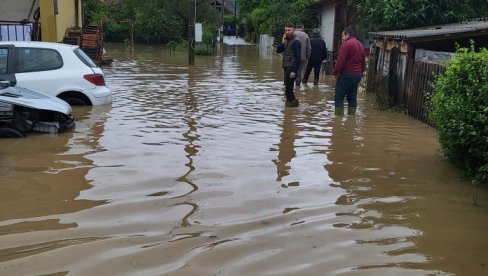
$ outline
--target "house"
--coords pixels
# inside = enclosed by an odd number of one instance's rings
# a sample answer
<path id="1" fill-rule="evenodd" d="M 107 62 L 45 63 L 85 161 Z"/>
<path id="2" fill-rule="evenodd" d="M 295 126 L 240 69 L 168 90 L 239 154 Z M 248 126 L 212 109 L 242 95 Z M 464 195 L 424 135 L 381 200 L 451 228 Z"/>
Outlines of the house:
<path id="1" fill-rule="evenodd" d="M 386 95 L 391 106 L 404 106 L 409 114 L 422 121 L 426 122 L 425 101 L 425 92 L 431 90 L 429 83 L 434 79 L 433 73 L 442 73 L 447 60 L 455 53 L 457 45 L 468 48 L 471 40 L 475 42 L 476 47 L 488 47 L 488 18 L 485 18 L 456 23 L 412 29 L 377 32 L 370 33 L 370 37 L 375 40 L 370 50 L 370 57 L 368 62 L 367 91 L 378 93 L 380 89 Z"/>
<path id="2" fill-rule="evenodd" d="M 220 43 L 223 43 L 224 33 L 225 32 L 224 27 L 225 29 L 224 22 L 224 14 L 228 15 L 229 14 L 233 14 L 235 19 L 238 14 L 239 14 L 236 5 L 235 0 L 213 0 L 209 3 L 220 13 L 220 20 L 219 37 Z"/>
<path id="3" fill-rule="evenodd" d="M 310 5 L 309 8 L 315 9 L 319 11 L 319 27 L 321 31 L 321 37 L 325 40 L 328 50 L 337 53 L 340 47 L 342 40 L 342 32 L 346 26 L 355 25 L 358 19 L 356 11 L 347 6 L 347 0 L 321 0 Z"/>
<path id="4" fill-rule="evenodd" d="M 235 0 L 213 0 L 209 3 L 213 6 L 220 12 L 224 11 L 222 12 L 225 14 L 229 14 L 234 15 L 234 14 L 238 15 L 238 10 L 235 5 Z"/>
<path id="5" fill-rule="evenodd" d="M 72 27 L 82 27 L 82 0 L 2 0 L 0 3 L 0 40 L 39 40 L 51 42 L 61 42 L 67 28 Z"/>

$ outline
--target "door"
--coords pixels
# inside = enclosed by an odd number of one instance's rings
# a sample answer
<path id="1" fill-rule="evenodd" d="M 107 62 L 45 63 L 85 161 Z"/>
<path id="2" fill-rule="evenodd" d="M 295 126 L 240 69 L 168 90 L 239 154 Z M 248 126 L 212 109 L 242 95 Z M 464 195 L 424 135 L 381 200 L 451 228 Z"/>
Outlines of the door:
<path id="1" fill-rule="evenodd" d="M 1 45 L 0 48 L 0 80 L 6 80 L 11 81 L 14 85 L 16 82 L 16 80 L 14 72 L 14 47 L 11 45 Z"/>
<path id="2" fill-rule="evenodd" d="M 63 66 L 63 60 L 60 53 L 56 49 L 29 47 L 16 47 L 15 50 L 16 78 L 18 85 L 27 88 L 55 96 L 59 89 L 59 83 L 65 77 L 60 70 Z"/>

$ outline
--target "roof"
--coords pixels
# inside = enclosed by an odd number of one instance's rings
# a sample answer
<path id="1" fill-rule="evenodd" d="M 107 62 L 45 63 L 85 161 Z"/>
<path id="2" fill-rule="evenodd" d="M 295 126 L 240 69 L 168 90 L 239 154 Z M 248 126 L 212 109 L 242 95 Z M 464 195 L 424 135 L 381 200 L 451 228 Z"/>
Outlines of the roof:
<path id="1" fill-rule="evenodd" d="M 35 1 L 33 6 L 33 0 L 0 0 L 0 15 L 1 21 L 7 22 L 5 21 L 19 22 L 24 19 L 26 19 L 29 21 L 34 21 L 33 15 L 33 11 L 39 6 L 39 1 Z"/>
<path id="2" fill-rule="evenodd" d="M 321 0 L 310 4 L 308 7 L 309 8 L 317 9 L 321 9 L 323 6 L 334 3 L 339 2 L 344 2 L 344 0 Z"/>
<path id="3" fill-rule="evenodd" d="M 235 0 L 234 1 L 230 0 L 213 0 L 209 3 L 212 5 L 220 12 L 223 5 L 225 13 L 234 15 L 234 13 L 237 15 L 239 15 L 239 11 L 238 7 L 235 6 Z"/>
<path id="4" fill-rule="evenodd" d="M 414 42 L 419 41 L 429 41 L 471 36 L 488 35 L 488 18 L 483 18 L 463 22 L 418 28 L 414 29 L 398 30 L 379 32 L 370 32 L 369 35 L 374 39 L 382 39 Z"/>

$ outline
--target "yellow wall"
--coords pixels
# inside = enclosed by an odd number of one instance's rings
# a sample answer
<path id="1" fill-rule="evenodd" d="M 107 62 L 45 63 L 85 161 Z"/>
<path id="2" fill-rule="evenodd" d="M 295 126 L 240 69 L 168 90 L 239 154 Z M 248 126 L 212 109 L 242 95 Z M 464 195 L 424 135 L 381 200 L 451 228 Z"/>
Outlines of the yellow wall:
<path id="1" fill-rule="evenodd" d="M 40 0 L 39 5 L 40 5 L 41 23 L 41 32 L 42 40 L 50 42 L 56 42 L 56 22 L 54 14 L 54 4 L 53 0 Z"/>
<path id="2" fill-rule="evenodd" d="M 42 37 L 42 41 L 55 42 L 61 42 L 67 28 L 77 26 L 82 28 L 82 0 L 57 0 L 58 10 L 58 14 L 55 15 L 54 6 L 55 0 L 40 0 L 41 27 Z M 77 9 L 75 7 L 76 1 L 78 4 L 78 21 L 76 21 L 75 13 Z"/>

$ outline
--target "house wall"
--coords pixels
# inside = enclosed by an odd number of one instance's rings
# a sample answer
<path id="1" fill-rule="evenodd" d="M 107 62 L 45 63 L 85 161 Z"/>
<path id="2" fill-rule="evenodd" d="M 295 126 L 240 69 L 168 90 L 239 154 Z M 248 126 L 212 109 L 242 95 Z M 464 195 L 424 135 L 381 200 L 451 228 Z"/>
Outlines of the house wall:
<path id="1" fill-rule="evenodd" d="M 335 51 L 334 46 L 334 40 L 335 18 L 335 4 L 330 4 L 325 6 L 324 6 L 321 11 L 321 26 L 320 24 L 321 35 L 324 40 L 329 51 Z"/>
<path id="2" fill-rule="evenodd" d="M 81 1 L 69 0 L 57 0 L 58 4 L 58 13 L 56 16 L 56 41 L 62 41 L 65 33 L 66 29 L 70 27 L 77 27 L 75 26 L 82 27 L 81 17 L 82 19 L 81 12 Z M 75 3 L 78 2 L 78 8 L 76 8 Z M 76 16 L 76 11 L 78 11 L 78 16 Z M 75 20 L 78 19 L 78 21 Z"/>
<path id="3" fill-rule="evenodd" d="M 375 72 L 374 79 L 385 85 L 385 88 L 392 89 L 388 93 L 393 101 L 392 104 L 397 105 L 402 105 L 404 102 L 404 97 L 406 85 L 408 57 L 408 45 L 405 43 L 388 42 L 378 41 L 373 46 L 379 49 L 372 51 L 377 53 L 376 60 L 377 58 L 376 68 L 370 72 Z M 399 49 L 399 55 L 395 64 L 391 64 L 392 49 L 396 47 Z M 374 90 L 374 87 L 367 87 L 368 91 Z M 389 82 L 395 81 L 394 86 Z M 394 79 L 390 78 L 394 75 Z M 375 85 L 372 82 L 371 85 Z"/>
<path id="4" fill-rule="evenodd" d="M 41 28 L 41 35 L 43 41 L 52 42 L 57 42 L 56 31 L 56 20 L 54 12 L 54 0 L 40 0 Z"/>
<path id="5" fill-rule="evenodd" d="M 81 0 L 40 0 L 41 24 L 42 40 L 49 42 L 61 42 L 67 28 L 77 26 L 82 27 L 82 17 Z M 75 8 L 75 3 L 78 3 L 78 8 Z M 76 11 L 78 11 L 78 16 L 76 16 Z"/>

